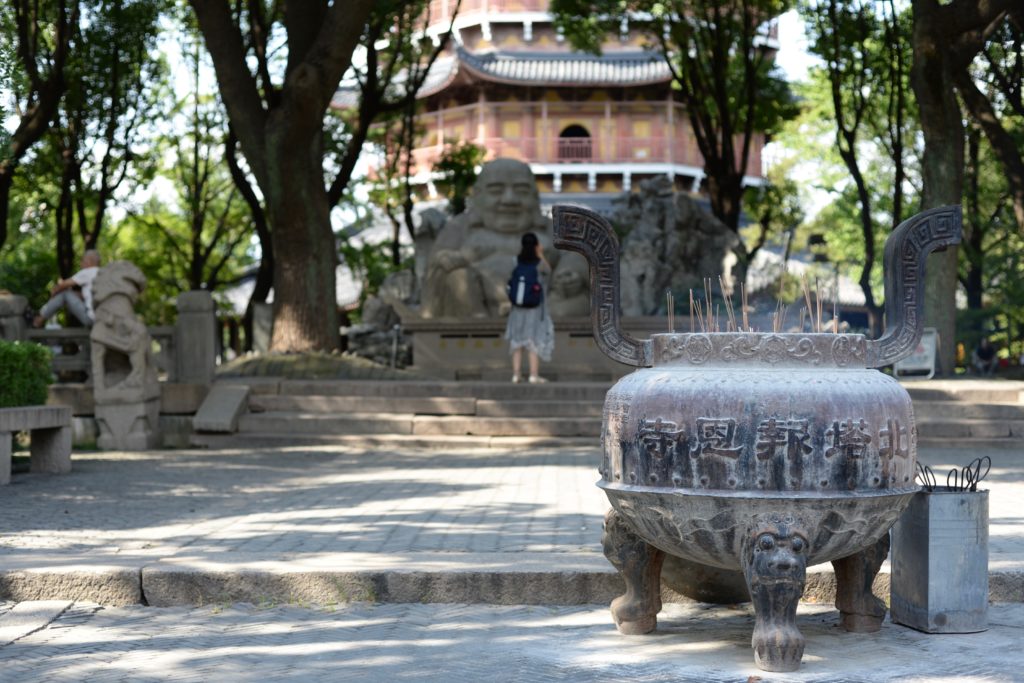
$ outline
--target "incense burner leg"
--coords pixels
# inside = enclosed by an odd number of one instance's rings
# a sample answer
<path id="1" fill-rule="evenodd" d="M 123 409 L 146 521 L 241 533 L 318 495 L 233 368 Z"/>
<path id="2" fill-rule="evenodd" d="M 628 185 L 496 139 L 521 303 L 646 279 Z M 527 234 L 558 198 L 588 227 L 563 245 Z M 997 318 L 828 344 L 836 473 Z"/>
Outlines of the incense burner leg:
<path id="1" fill-rule="evenodd" d="M 878 542 L 866 549 L 853 555 L 832 562 L 836 579 L 836 607 L 841 611 L 840 626 L 848 632 L 867 633 L 879 631 L 887 611 L 884 602 L 872 593 L 873 581 L 888 554 L 890 543 L 889 535 L 887 532 Z"/>
<path id="2" fill-rule="evenodd" d="M 763 670 L 775 672 L 793 671 L 798 669 L 806 643 L 796 624 L 796 613 L 806 578 L 806 541 L 802 536 L 773 524 L 771 528 L 761 528 L 751 535 L 744 549 L 744 571 L 755 611 L 755 625 L 752 641 L 756 665 Z"/>
<path id="3" fill-rule="evenodd" d="M 660 593 L 660 575 L 665 553 L 650 545 L 637 536 L 618 512 L 613 509 L 606 514 L 602 542 L 605 555 L 621 574 L 626 584 L 626 593 L 612 601 L 611 608 L 613 619 L 620 633 L 634 635 L 650 633 L 657 627 L 657 613 L 663 608 Z"/>

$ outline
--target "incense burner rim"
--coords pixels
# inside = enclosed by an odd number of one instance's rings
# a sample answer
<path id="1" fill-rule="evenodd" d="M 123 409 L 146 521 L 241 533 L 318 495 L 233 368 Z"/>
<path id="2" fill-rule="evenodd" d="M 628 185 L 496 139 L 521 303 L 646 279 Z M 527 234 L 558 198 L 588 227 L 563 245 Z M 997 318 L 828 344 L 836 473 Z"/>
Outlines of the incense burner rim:
<path id="1" fill-rule="evenodd" d="M 868 368 L 868 339 L 862 334 L 828 333 L 722 332 L 695 332 L 690 333 L 661 333 L 652 335 L 650 341 L 652 366 L 712 366 L 735 365 L 778 367 Z"/>

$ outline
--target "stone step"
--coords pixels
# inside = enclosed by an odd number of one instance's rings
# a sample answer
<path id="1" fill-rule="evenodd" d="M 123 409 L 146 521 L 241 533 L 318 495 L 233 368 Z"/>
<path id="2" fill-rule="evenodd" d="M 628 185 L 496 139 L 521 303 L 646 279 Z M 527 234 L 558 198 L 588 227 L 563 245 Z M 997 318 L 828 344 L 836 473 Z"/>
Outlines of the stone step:
<path id="1" fill-rule="evenodd" d="M 501 450 L 556 448 L 598 448 L 600 444 L 599 436 L 575 437 L 526 436 L 479 436 L 372 434 L 350 434 L 346 435 L 274 433 L 270 432 L 249 432 L 232 435 L 212 434 L 192 434 L 190 443 L 193 447 L 219 449 L 249 448 L 271 445 L 277 447 L 328 446 L 351 447 L 368 449 L 411 448 L 431 451 L 491 448 Z M 918 442 L 920 448 L 942 448 L 969 451 L 980 449 L 1006 449 L 1021 450 L 1022 441 L 1015 437 L 993 438 L 976 438 L 921 437 Z"/>
<path id="2" fill-rule="evenodd" d="M 239 433 L 278 433 L 288 435 L 317 434 L 412 434 L 414 416 L 410 414 L 351 413 L 339 415 L 318 413 L 274 412 L 253 413 L 243 416 L 239 424 Z"/>
<path id="3" fill-rule="evenodd" d="M 285 411 L 307 413 L 329 413 L 336 414 L 369 413 L 441 415 L 474 415 L 477 402 L 475 398 L 439 397 L 346 396 L 310 395 L 306 396 L 294 395 L 256 395 L 250 401 L 250 410 L 255 413 Z"/>
<path id="4" fill-rule="evenodd" d="M 914 400 L 914 413 L 919 420 L 962 419 L 1007 420 L 1024 420 L 1024 405 L 980 403 L 975 404 L 956 401 L 922 401 Z"/>
<path id="5" fill-rule="evenodd" d="M 524 400 L 501 400 L 479 399 L 476 406 L 476 415 L 482 417 L 594 417 L 598 418 L 602 417 L 603 401 L 562 401 L 540 400 L 536 401 Z"/>
<path id="6" fill-rule="evenodd" d="M 28 571 L 0 569 L 6 600 L 77 600 L 118 607 L 141 603 L 152 607 L 207 606 L 234 602 L 330 605 L 363 601 L 379 603 L 438 603 L 536 605 L 607 604 L 624 592 L 623 579 L 605 557 L 596 551 L 575 552 L 449 553 L 405 553 L 398 557 L 384 553 L 342 553 L 298 560 L 228 552 L 231 557 L 187 557 L 158 561 L 125 560 L 97 565 L 68 566 L 41 558 Z M 1023 575 L 1013 568 L 990 568 L 988 574 L 989 600 L 995 603 L 1024 603 Z M 803 594 L 804 601 L 829 604 L 835 601 L 835 578 L 831 565 L 821 564 L 808 569 Z M 884 565 L 872 584 L 876 594 L 889 594 L 890 572 Z M 688 601 L 663 585 L 663 602 Z M 858 680 L 882 680 L 877 677 Z"/>
<path id="7" fill-rule="evenodd" d="M 586 436 L 599 437 L 601 432 L 601 418 L 529 417 L 525 418 L 509 417 L 502 418 L 450 416 L 418 416 L 414 419 L 413 433 L 417 435 L 468 435 L 491 436 Z"/>
<path id="8" fill-rule="evenodd" d="M 1022 392 L 1024 392 L 1024 383 L 1014 381 L 980 380 L 914 380 L 902 382 L 914 401 L 958 401 L 970 403 L 983 403 L 1018 404 L 1022 403 Z"/>
<path id="9" fill-rule="evenodd" d="M 602 401 L 611 383 L 571 382 L 552 382 L 544 384 L 497 382 L 416 381 L 408 382 L 325 381 L 281 381 L 277 388 L 281 395 L 312 396 L 339 396 L 420 398 L 425 397 L 474 398 L 488 400 L 536 400 L 585 401 Z"/>
<path id="10" fill-rule="evenodd" d="M 248 432 L 234 435 L 206 434 L 193 434 L 191 440 L 192 447 L 219 449 L 245 448 L 272 445 L 276 447 L 291 446 L 323 446 L 328 445 L 366 449 L 409 448 L 435 451 L 489 448 L 509 450 L 551 448 L 597 448 L 600 444 L 599 437 L 501 436 L 465 436 L 451 435 L 427 436 L 388 434 L 355 434 L 341 435 L 319 434 L 291 434 L 275 432 Z"/>
<path id="11" fill-rule="evenodd" d="M 922 438 L 934 439 L 941 438 L 961 438 L 974 437 L 983 439 L 1004 438 L 1013 438 L 1024 446 L 1024 420 L 947 419 L 930 419 L 917 419 L 918 434 Z"/>
<path id="12" fill-rule="evenodd" d="M 424 398 L 474 398 L 486 400 L 568 400 L 603 401 L 611 382 L 551 382 L 544 384 L 514 384 L 508 381 L 436 381 L 432 380 L 394 381 L 281 380 L 268 383 L 262 390 L 254 386 L 254 394 L 276 393 L 298 396 L 338 396 Z M 1021 382 L 989 382 L 951 381 L 931 383 L 917 381 L 903 383 L 915 402 L 955 402 L 971 404 L 1004 404 L 1023 405 Z"/>
<path id="13" fill-rule="evenodd" d="M 983 449 L 998 449 L 1003 450 L 1024 451 L 1024 441 L 1018 437 L 989 438 L 969 437 L 954 438 L 946 437 L 919 437 L 918 442 L 919 449 L 930 448 L 957 449 L 967 453 Z"/>

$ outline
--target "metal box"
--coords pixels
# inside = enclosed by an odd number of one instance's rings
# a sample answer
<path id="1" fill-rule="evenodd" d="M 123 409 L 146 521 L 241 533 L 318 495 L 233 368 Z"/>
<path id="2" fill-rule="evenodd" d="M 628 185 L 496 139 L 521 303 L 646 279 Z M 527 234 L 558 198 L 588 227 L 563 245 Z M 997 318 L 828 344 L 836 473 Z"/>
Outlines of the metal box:
<path id="1" fill-rule="evenodd" d="M 892 530 L 891 621 L 928 633 L 968 633 L 987 630 L 988 584 L 988 528 L 989 518 L 988 491 L 950 491 L 938 486 L 933 492 L 922 491 L 915 496 Z"/>

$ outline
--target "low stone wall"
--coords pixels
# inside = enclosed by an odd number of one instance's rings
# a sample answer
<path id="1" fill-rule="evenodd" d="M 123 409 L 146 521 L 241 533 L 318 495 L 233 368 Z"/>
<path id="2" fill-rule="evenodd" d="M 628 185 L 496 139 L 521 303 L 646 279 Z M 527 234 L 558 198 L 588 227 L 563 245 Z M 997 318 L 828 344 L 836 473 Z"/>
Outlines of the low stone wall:
<path id="1" fill-rule="evenodd" d="M 508 346 L 504 338 L 506 323 L 504 319 L 471 321 L 429 320 L 403 321 L 403 332 L 411 335 L 413 342 L 413 369 L 439 378 L 469 380 L 507 380 L 512 372 Z M 607 358 L 597 347 L 593 337 L 591 318 L 566 318 L 555 320 L 555 348 L 551 362 L 541 364 L 541 376 L 560 381 L 587 380 L 614 380 L 634 370 Z M 657 317 L 640 317 L 623 319 L 623 329 L 634 335 L 645 338 L 653 333 L 667 331 L 665 318 Z"/>

